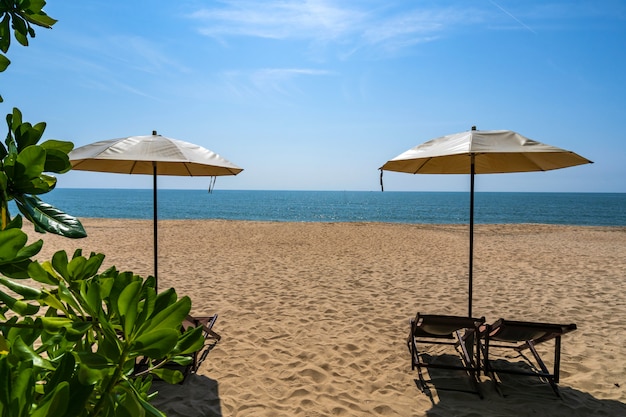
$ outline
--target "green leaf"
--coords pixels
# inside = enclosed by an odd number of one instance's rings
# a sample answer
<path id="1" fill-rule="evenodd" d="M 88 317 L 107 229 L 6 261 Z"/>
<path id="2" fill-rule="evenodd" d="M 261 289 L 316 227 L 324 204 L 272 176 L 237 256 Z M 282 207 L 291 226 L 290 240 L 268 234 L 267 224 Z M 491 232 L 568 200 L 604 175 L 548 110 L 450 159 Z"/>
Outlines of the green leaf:
<path id="1" fill-rule="evenodd" d="M 54 388 L 49 394 L 45 396 L 43 400 L 38 404 L 38 408 L 31 414 L 31 417 L 39 417 L 60 416 L 65 415 L 67 408 L 68 408 L 70 395 L 69 384 L 67 381 L 63 381 L 56 386 Z"/>
<path id="2" fill-rule="evenodd" d="M 148 318 L 152 316 L 155 308 L 156 293 L 153 287 L 146 286 L 144 281 L 142 289 L 142 295 L 143 301 L 140 306 L 140 312 L 137 319 L 137 325 L 140 327 L 145 323 Z"/>
<path id="3" fill-rule="evenodd" d="M 30 300 L 35 300 L 40 298 L 42 293 L 41 290 L 37 289 L 21 284 L 15 282 L 2 277 L 0 277 L 0 283 L 14 292 L 20 295 L 25 299 Z"/>
<path id="4" fill-rule="evenodd" d="M 146 413 L 146 417 L 166 417 L 166 415 L 151 404 L 139 396 L 137 396 L 138 401 L 140 402 L 142 406 Z"/>
<path id="5" fill-rule="evenodd" d="M 22 115 L 21 111 L 17 108 L 13 108 L 13 109 L 12 113 L 7 115 L 7 122 L 10 127 L 11 130 L 13 131 L 17 130 L 22 123 L 23 118 Z M 9 145 L 8 142 L 7 145 Z"/>
<path id="6" fill-rule="evenodd" d="M 34 126 L 27 122 L 25 122 L 18 126 L 15 130 L 15 138 L 18 150 L 18 153 L 22 153 L 26 149 L 31 146 L 34 146 L 38 148 L 43 148 L 39 146 L 35 146 L 39 141 L 43 135 L 46 127 L 46 123 L 42 122 L 38 123 Z"/>
<path id="7" fill-rule="evenodd" d="M 0 72 L 1 72 L 5 71 L 8 66 L 9 66 L 11 62 L 5 55 L 1 54 L 0 55 Z"/>
<path id="8" fill-rule="evenodd" d="M 50 333 L 54 333 L 59 331 L 64 328 L 71 327 L 73 323 L 72 319 L 65 317 L 41 317 L 37 319 L 42 325 L 45 331 Z"/>
<path id="9" fill-rule="evenodd" d="M 27 269 L 31 262 L 30 257 L 38 253 L 43 245 L 43 241 L 38 241 L 28 246 L 24 246 L 26 242 L 23 238 L 29 239 L 19 228 L 10 228 L 0 232 L 0 272 L 5 275 L 14 278 L 20 278 L 22 279 L 29 278 Z M 11 222 L 11 227 L 21 222 L 21 220 L 14 224 Z"/>
<path id="10" fill-rule="evenodd" d="M 141 327 L 141 332 L 149 332 L 161 329 L 180 329 L 182 322 L 187 316 L 191 308 L 191 300 L 186 296 L 175 303 L 165 308 L 156 314 Z"/>
<path id="11" fill-rule="evenodd" d="M 198 327 L 186 331 L 179 340 L 176 346 L 175 351 L 179 354 L 183 355 L 188 354 L 199 351 L 204 345 L 203 327 Z"/>
<path id="12" fill-rule="evenodd" d="M 24 360 L 28 360 L 32 361 L 33 365 L 43 369 L 54 371 L 55 367 L 47 360 L 43 358 L 39 355 L 28 345 L 24 342 L 19 335 L 15 340 L 13 346 L 14 351 L 20 358 Z"/>
<path id="13" fill-rule="evenodd" d="M 47 193 L 51 191 L 56 187 L 57 179 L 53 176 L 42 173 L 39 177 L 33 178 L 21 177 L 18 182 L 13 182 L 12 186 L 14 197 L 17 195 L 27 194 L 38 195 Z"/>
<path id="14" fill-rule="evenodd" d="M 32 318 L 27 316 L 22 319 L 19 323 L 17 318 L 19 317 L 15 316 L 3 323 L 5 337 L 9 343 L 15 345 L 15 339 L 21 338 L 22 342 L 28 345 L 32 346 L 40 335 L 42 329 L 38 328 Z"/>
<path id="15" fill-rule="evenodd" d="M 89 352 L 85 351 L 77 352 L 78 358 L 78 363 L 95 369 L 103 369 L 108 368 L 115 365 L 114 361 L 110 358 L 108 358 L 97 353 Z"/>
<path id="16" fill-rule="evenodd" d="M 105 337 L 99 341 L 98 346 L 98 354 L 110 359 L 112 361 L 118 361 L 120 357 L 122 352 L 121 341 L 120 341 L 114 331 L 112 334 Z"/>
<path id="17" fill-rule="evenodd" d="M 68 141 L 64 141 L 49 139 L 39 145 L 43 148 L 48 152 L 54 150 L 68 154 L 73 150 L 74 146 L 73 142 Z"/>
<path id="18" fill-rule="evenodd" d="M 46 14 L 43 9 L 46 3 L 44 0 L 31 0 L 26 3 L 27 7 L 24 8 L 23 12 L 20 13 L 20 15 L 29 22 L 38 26 L 46 28 L 51 28 L 57 21 Z"/>
<path id="19" fill-rule="evenodd" d="M 73 375 L 76 363 L 74 356 L 70 353 L 65 353 L 62 357 L 55 371 L 45 386 L 45 392 L 50 393 L 53 388 L 59 385 L 65 381 L 70 381 Z"/>
<path id="20" fill-rule="evenodd" d="M 28 46 L 28 42 L 27 35 L 28 32 L 26 22 L 25 20 L 13 13 L 12 18 L 12 24 L 14 31 L 14 35 L 16 39 L 20 44 L 24 46 Z"/>
<path id="21" fill-rule="evenodd" d="M 66 412 L 66 416 L 83 416 L 87 407 L 87 403 L 94 389 L 98 385 L 87 385 L 81 384 L 77 377 L 74 377 L 70 383 L 70 388 L 71 396 L 67 411 Z"/>
<path id="22" fill-rule="evenodd" d="M 139 301 L 139 296 L 141 289 L 141 282 L 135 281 L 127 285 L 121 293 L 118 300 L 118 310 L 122 319 L 124 334 L 127 339 L 131 339 L 131 335 L 137 318 L 137 309 Z"/>
<path id="23" fill-rule="evenodd" d="M 7 224 L 5 229 L 10 229 L 14 228 L 17 229 L 21 229 L 22 227 L 22 217 L 21 215 L 17 215 Z M 0 176 L 1 178 L 1 174 Z"/>
<path id="24" fill-rule="evenodd" d="M 30 278 L 28 274 L 28 268 L 33 261 L 27 260 L 23 260 L 4 264 L 0 264 L 0 273 L 11 278 L 22 279 L 26 279 Z"/>
<path id="25" fill-rule="evenodd" d="M 65 251 L 58 251 L 53 255 L 51 264 L 54 270 L 60 274 L 63 278 L 67 279 L 69 275 L 67 268 L 69 262 L 67 254 Z M 44 267 L 45 267 L 46 263 L 43 263 Z"/>
<path id="26" fill-rule="evenodd" d="M 92 252 L 83 267 L 82 275 L 83 279 L 85 279 L 93 277 L 97 274 L 99 269 L 104 261 L 105 255 L 100 253 L 96 254 Z"/>
<path id="27" fill-rule="evenodd" d="M 165 368 L 158 368 L 151 371 L 151 372 L 166 382 L 170 384 L 177 384 L 183 381 L 184 376 L 180 370 Z"/>
<path id="28" fill-rule="evenodd" d="M 26 368 L 20 370 L 15 377 L 15 378 L 11 387 L 11 398 L 12 396 L 11 407 L 14 412 L 18 412 L 22 415 L 28 415 L 29 408 L 31 404 L 33 395 L 33 388 L 35 384 L 33 368 Z"/>
<path id="29" fill-rule="evenodd" d="M 18 253 L 25 245 L 29 237 L 24 232 L 19 229 L 8 229 L 0 231 L 0 263 L 4 263 L 14 261 Z"/>
<path id="30" fill-rule="evenodd" d="M 93 368 L 87 366 L 83 363 L 80 363 L 77 371 L 78 378 L 81 384 L 88 385 L 97 385 L 99 381 L 102 381 L 105 377 L 111 373 L 110 369 L 106 368 L 101 369 Z"/>
<path id="31" fill-rule="evenodd" d="M 36 262 L 31 262 L 28 266 L 27 272 L 30 277 L 31 278 L 36 281 L 45 284 L 55 285 L 58 284 L 59 280 L 49 262 L 47 262 L 43 265 Z"/>
<path id="32" fill-rule="evenodd" d="M 9 346 L 6 340 L 2 334 L 1 332 L 0 334 L 0 355 L 5 355 L 9 353 Z"/>
<path id="33" fill-rule="evenodd" d="M 83 256 L 79 256 L 73 258 L 69 263 L 67 267 L 69 281 L 76 281 L 84 279 L 83 273 L 84 267 L 87 262 L 86 258 L 82 257 Z"/>
<path id="34" fill-rule="evenodd" d="M 157 313 L 165 309 L 169 306 L 175 303 L 177 299 L 177 294 L 173 288 L 169 288 L 168 290 L 162 291 L 157 294 L 153 311 Z M 150 280 L 154 277 L 149 277 L 146 282 Z"/>
<path id="35" fill-rule="evenodd" d="M 4 17 L 0 23 L 0 51 L 6 54 L 9 49 L 11 39 L 10 26 L 10 15 L 5 13 Z"/>
<path id="36" fill-rule="evenodd" d="M 141 333 L 137 338 L 133 344 L 133 349 L 137 351 L 139 354 L 147 356 L 151 358 L 161 358 L 166 356 L 175 346 L 180 333 L 176 330 L 172 329 L 160 329 L 152 331 Z"/>
<path id="37" fill-rule="evenodd" d="M 81 281 L 80 286 L 80 295 L 83 299 L 88 307 L 89 314 L 95 317 L 98 317 L 102 308 L 102 303 L 103 301 L 100 295 L 100 287 L 97 281 L 88 280 L 90 281 Z"/>
<path id="38" fill-rule="evenodd" d="M 39 310 L 39 306 L 32 305 L 25 302 L 21 300 L 18 300 L 0 290 L 0 301 L 7 305 L 7 307 L 18 314 L 23 315 L 31 315 L 36 314 Z"/>
<path id="39" fill-rule="evenodd" d="M 61 151 L 56 149 L 51 149 L 46 151 L 46 160 L 44 170 L 47 172 L 61 173 L 65 173 L 71 170 L 72 166 L 67 153 Z"/>
<path id="40" fill-rule="evenodd" d="M 108 298 L 110 294 L 114 284 L 114 279 L 112 278 L 108 278 L 99 276 L 98 279 L 98 283 L 101 300 L 104 300 Z"/>
<path id="41" fill-rule="evenodd" d="M 81 307 L 77 302 L 73 294 L 67 287 L 63 282 L 59 282 L 57 295 L 60 300 L 64 302 L 75 311 L 82 313 Z"/>
<path id="42" fill-rule="evenodd" d="M 76 218 L 59 210 L 35 197 L 23 195 L 15 198 L 18 208 L 23 215 L 36 225 L 49 232 L 66 237 L 73 238 L 82 238 L 87 236 L 87 235 L 80 221 Z"/>
<path id="43" fill-rule="evenodd" d="M 44 170 L 46 158 L 46 150 L 40 146 L 32 145 L 29 142 L 37 139 L 33 138 L 34 134 L 26 134 L 21 138 L 16 136 L 18 148 L 17 165 L 20 165 L 20 170 L 15 173 L 18 175 L 31 179 L 39 177 Z M 29 145 L 22 149 L 20 139 L 23 141 L 28 141 Z M 15 183 L 20 181 L 20 177 L 14 179 Z M 31 128 L 29 132 L 37 131 Z"/>
<path id="44" fill-rule="evenodd" d="M 118 401 L 118 405 L 115 411 L 115 417 L 142 417 L 146 415 L 141 404 L 138 400 L 137 396 L 134 392 L 130 387 L 123 385 L 118 385 L 116 388 L 121 395 L 117 395 Z"/>

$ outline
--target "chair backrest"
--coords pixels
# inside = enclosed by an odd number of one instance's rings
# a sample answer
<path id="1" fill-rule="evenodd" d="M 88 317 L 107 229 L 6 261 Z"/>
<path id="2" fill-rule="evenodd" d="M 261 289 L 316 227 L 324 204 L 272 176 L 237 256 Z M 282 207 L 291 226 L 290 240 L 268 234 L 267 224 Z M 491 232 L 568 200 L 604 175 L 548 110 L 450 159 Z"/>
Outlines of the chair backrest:
<path id="1" fill-rule="evenodd" d="M 532 322 L 516 321 L 506 320 L 501 318 L 492 325 L 489 336 L 491 339 L 510 342 L 527 341 L 534 341 L 537 343 L 545 341 L 577 329 L 575 324 L 559 324 Z"/>
<path id="2" fill-rule="evenodd" d="M 428 334 L 437 337 L 444 337 L 451 336 L 456 330 L 465 329 L 473 329 L 485 322 L 485 318 L 475 318 L 459 316 L 437 315 L 424 315 L 417 313 L 414 323 L 415 330 L 424 334 Z"/>

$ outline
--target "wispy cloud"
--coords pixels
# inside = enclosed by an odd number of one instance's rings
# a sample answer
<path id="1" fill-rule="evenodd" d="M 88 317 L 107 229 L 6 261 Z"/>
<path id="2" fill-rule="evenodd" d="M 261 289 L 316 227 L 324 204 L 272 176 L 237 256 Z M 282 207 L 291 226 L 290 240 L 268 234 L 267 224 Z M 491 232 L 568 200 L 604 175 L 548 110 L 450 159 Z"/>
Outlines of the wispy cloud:
<path id="1" fill-rule="evenodd" d="M 442 0 L 434 2 L 423 2 L 356 0 L 225 0 L 212 7 L 201 8 L 187 17 L 197 22 L 199 33 L 225 43 L 235 37 L 254 37 L 281 40 L 299 40 L 314 45 L 333 43 L 342 47 L 344 52 L 359 50 L 367 46 L 387 50 L 396 50 L 468 31 L 483 30 L 524 30 L 537 34 L 535 25 L 572 19 L 592 13 L 623 16 L 625 7 L 614 1 L 609 2 L 611 6 L 604 7 L 605 2 L 577 4 L 564 0 L 551 0 L 547 2 L 513 3 L 503 7 L 500 0 L 490 0 L 480 3 L 457 0 Z"/>
<path id="2" fill-rule="evenodd" d="M 420 43 L 431 42 L 447 35 L 489 20 L 489 12 L 462 3 L 450 2 L 424 4 L 420 3 L 410 4 L 391 1 L 387 3 L 364 0 L 271 0 L 261 2 L 254 0 L 225 0 L 215 7 L 200 9 L 188 16 L 198 24 L 198 32 L 225 44 L 234 38 L 243 37 L 302 41 L 319 51 L 320 45 L 335 46 L 337 55 L 345 57 L 362 50 L 391 52 L 400 51 Z M 497 13 L 491 5 L 491 16 Z"/>
<path id="3" fill-rule="evenodd" d="M 108 59 L 114 60 L 133 70 L 151 74 L 176 73 L 183 73 L 189 70 L 177 60 L 164 53 L 164 48 L 145 38 L 137 36 L 118 36 L 95 41 L 94 47 L 101 51 L 109 51 L 103 53 L 108 55 Z"/>
<path id="4" fill-rule="evenodd" d="M 259 70 L 249 71 L 229 71 L 222 74 L 223 79 L 228 87 L 229 91 L 240 97 L 249 97 L 258 96 L 267 97 L 268 94 L 287 97 L 298 91 L 294 82 L 304 77 L 330 76 L 334 74 L 329 71 L 313 69 L 299 68 L 264 68 Z"/>
<path id="5" fill-rule="evenodd" d="M 523 27 L 532 33 L 536 34 L 537 33 L 517 17 L 504 8 L 493 0 L 489 0 L 490 2 L 504 13 L 509 16 L 521 26 Z"/>
<path id="6" fill-rule="evenodd" d="M 141 36 L 133 35 L 113 35 L 111 36 L 96 36 L 66 37 L 59 43 L 62 47 L 63 52 L 57 52 L 57 59 L 50 58 L 50 65 L 74 75 L 76 80 L 80 81 L 84 87 L 96 90 L 107 91 L 126 91 L 134 95 L 148 98 L 157 99 L 152 93 L 154 82 L 163 83 L 163 79 L 178 79 L 182 75 L 193 71 L 184 64 L 166 53 L 166 48 L 159 44 Z M 58 59 L 59 54 L 64 59 Z"/>
<path id="7" fill-rule="evenodd" d="M 233 36 L 246 36 L 277 39 L 331 39 L 340 37 L 353 30 L 355 26 L 359 26 L 364 18 L 364 13 L 354 8 L 341 7 L 330 2 L 321 0 L 295 1 L 269 1 L 230 0 L 222 2 L 223 6 L 219 8 L 205 8 L 192 13 L 190 17 L 200 22 L 199 33 L 220 39 Z"/>

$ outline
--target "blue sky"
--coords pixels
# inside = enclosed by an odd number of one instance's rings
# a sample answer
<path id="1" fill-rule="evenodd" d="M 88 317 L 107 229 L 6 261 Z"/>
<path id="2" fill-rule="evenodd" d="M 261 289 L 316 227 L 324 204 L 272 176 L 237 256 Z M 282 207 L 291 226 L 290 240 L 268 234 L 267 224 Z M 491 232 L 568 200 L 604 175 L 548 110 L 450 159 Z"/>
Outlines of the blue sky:
<path id="1" fill-rule="evenodd" d="M 49 0 L 45 11 L 59 22 L 50 31 L 39 28 L 28 49 L 14 42 L 8 54 L 13 64 L 0 75 L 3 113 L 19 106 L 26 121 L 48 123 L 45 137 L 73 141 L 77 147 L 100 140 L 158 132 L 162 135 L 203 145 L 245 169 L 236 177 L 218 177 L 216 189 L 379 190 L 378 166 L 408 149 L 432 138 L 477 127 L 483 130 L 510 129 L 536 140 L 574 151 L 592 160 L 594 164 L 543 173 L 484 175 L 477 177 L 477 191 L 547 191 L 626 192 L 626 140 L 622 123 L 626 120 L 626 3 L 618 0 L 535 0 L 382 1 L 378 0 L 156 1 L 79 1 Z M 401 191 L 468 191 L 469 179 L 462 175 L 413 175 L 385 172 L 385 189 Z M 151 177 L 74 171 L 59 177 L 59 187 L 151 188 Z M 208 178 L 159 178 L 160 188 L 207 188 Z"/>

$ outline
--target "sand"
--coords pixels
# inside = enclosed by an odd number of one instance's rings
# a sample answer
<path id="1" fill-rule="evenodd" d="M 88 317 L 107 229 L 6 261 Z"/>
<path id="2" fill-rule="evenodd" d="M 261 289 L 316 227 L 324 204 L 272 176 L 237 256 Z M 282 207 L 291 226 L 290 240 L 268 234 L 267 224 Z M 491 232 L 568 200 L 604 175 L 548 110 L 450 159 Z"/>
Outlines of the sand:
<path id="1" fill-rule="evenodd" d="M 532 416 L 626 416 L 626 228 L 537 225 L 477 225 L 475 235 L 473 315 L 484 315 L 490 323 L 501 317 L 518 320 L 576 323 L 579 329 L 563 337 L 560 390 L 564 399 L 558 399 L 546 383 L 527 377 L 507 378 L 502 387 L 505 397 L 499 395 L 488 377 L 480 377 L 484 400 L 464 392 L 443 390 L 449 385 L 463 385 L 466 380 L 460 373 L 431 374 L 430 396 L 418 390 L 406 343 L 409 319 L 417 313 L 466 315 L 467 309 L 468 229 L 460 225 L 413 225 L 366 223 L 290 223 L 184 220 L 159 222 L 160 251 L 159 264 L 160 289 L 174 287 L 180 295 L 192 297 L 194 314 L 220 314 L 215 329 L 223 337 L 194 376 L 181 386 L 161 387 L 157 405 L 171 416 Z M 152 226 L 151 221 L 85 219 L 88 238 L 76 241 L 45 234 L 43 258 L 62 248 L 71 253 L 75 248 L 106 253 L 105 265 L 145 275 L 152 274 Z M 550 365 L 552 342 L 539 348 Z M 445 353 L 439 347 L 432 349 L 435 355 Z"/>

